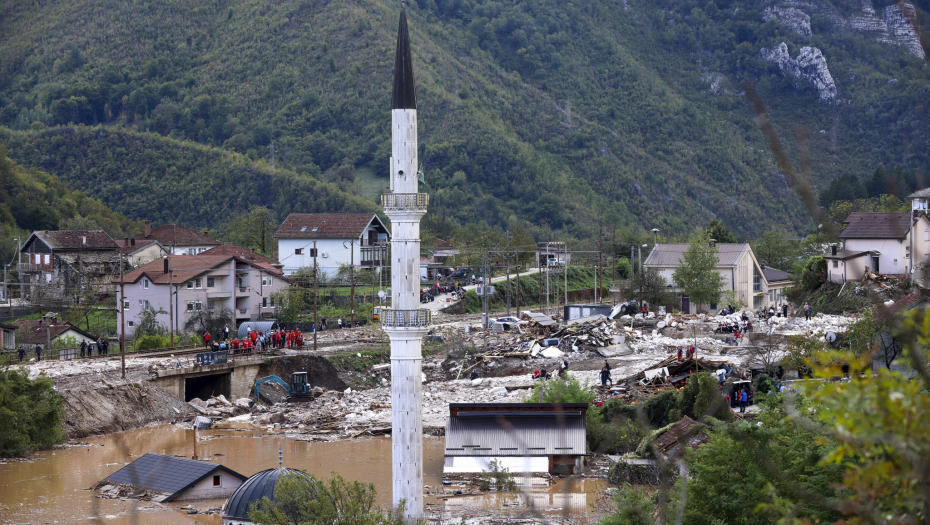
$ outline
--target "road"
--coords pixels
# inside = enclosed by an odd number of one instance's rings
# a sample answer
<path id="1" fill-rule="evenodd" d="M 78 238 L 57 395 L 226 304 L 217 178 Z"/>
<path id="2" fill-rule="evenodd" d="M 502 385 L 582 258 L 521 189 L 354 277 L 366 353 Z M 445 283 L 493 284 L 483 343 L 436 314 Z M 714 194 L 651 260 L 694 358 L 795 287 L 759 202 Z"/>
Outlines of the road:
<path id="1" fill-rule="evenodd" d="M 442 294 L 435 297 L 435 301 L 422 305 L 421 307 L 435 312 L 453 305 L 457 302 L 448 301 L 446 300 L 451 298 L 451 294 Z M 529 268 L 529 269 L 520 273 L 521 277 L 538 273 L 540 269 L 536 268 Z M 490 280 L 491 284 L 498 283 L 507 280 L 507 276 L 500 276 L 498 277 L 492 277 Z M 463 287 L 466 291 L 476 289 L 478 285 L 467 285 Z M 421 283 L 424 288 L 433 285 L 429 282 Z M 515 278 L 517 274 L 513 273 L 510 277 Z"/>

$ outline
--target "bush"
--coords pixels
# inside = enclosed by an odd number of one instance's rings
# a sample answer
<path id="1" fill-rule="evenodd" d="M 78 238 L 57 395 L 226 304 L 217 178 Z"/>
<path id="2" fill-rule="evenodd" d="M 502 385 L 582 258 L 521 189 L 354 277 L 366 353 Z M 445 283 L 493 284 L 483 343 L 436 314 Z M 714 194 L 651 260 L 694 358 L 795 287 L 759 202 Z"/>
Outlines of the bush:
<path id="1" fill-rule="evenodd" d="M 771 392 L 775 392 L 776 385 L 773 379 L 766 374 L 761 374 L 752 380 L 752 388 L 756 395 Z"/>
<path id="2" fill-rule="evenodd" d="M 25 456 L 34 450 L 48 448 L 63 441 L 61 423 L 64 418 L 63 401 L 60 395 L 55 391 L 52 380 L 44 378 L 31 381 L 24 374 L 14 371 L 0 372 L 0 457 L 14 457 Z"/>
<path id="3" fill-rule="evenodd" d="M 676 391 L 672 390 L 668 390 L 651 397 L 643 405 L 644 414 L 652 428 L 661 428 L 680 418 L 679 414 L 682 396 Z"/>
<path id="4" fill-rule="evenodd" d="M 617 509 L 615 513 L 604 516 L 597 524 L 601 525 L 651 525 L 657 521 L 653 517 L 654 502 L 644 487 L 626 483 L 618 492 L 613 502 Z"/>
<path id="5" fill-rule="evenodd" d="M 732 420 L 733 416 L 721 393 L 717 379 L 714 375 L 704 372 L 690 375 L 689 381 L 682 392 L 679 408 L 681 415 L 686 415 L 694 420 L 698 420 L 705 416 L 709 416 L 726 421 Z"/>
<path id="6" fill-rule="evenodd" d="M 144 335 L 136 339 L 134 347 L 136 351 L 164 348 L 170 347 L 170 338 L 166 335 Z"/>
<path id="7" fill-rule="evenodd" d="M 506 468 L 500 466 L 497 460 L 492 460 L 489 465 L 490 471 L 482 471 L 478 480 L 479 490 L 488 491 L 493 487 L 496 491 L 512 491 L 516 489 L 516 483 L 514 479 L 514 475 Z"/>
<path id="8" fill-rule="evenodd" d="M 581 385 L 577 378 L 571 376 L 566 379 L 542 380 L 537 381 L 530 396 L 523 401 L 529 403 L 534 403 L 539 401 L 539 389 L 543 387 L 543 403 L 593 403 L 595 395 L 592 389 L 587 384 Z"/>

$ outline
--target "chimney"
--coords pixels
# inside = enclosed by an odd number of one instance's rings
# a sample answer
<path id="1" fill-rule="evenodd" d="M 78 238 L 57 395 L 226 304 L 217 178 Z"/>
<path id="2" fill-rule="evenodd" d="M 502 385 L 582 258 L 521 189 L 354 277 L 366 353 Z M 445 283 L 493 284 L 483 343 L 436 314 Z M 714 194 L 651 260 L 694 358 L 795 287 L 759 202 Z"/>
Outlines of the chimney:
<path id="1" fill-rule="evenodd" d="M 130 246 L 135 246 L 136 242 L 135 238 L 131 238 L 129 242 L 130 242 Z"/>
<path id="2" fill-rule="evenodd" d="M 145 222 L 144 220 L 144 238 L 148 238 L 151 232 L 151 225 L 150 221 L 146 220 Z"/>
<path id="3" fill-rule="evenodd" d="M 129 242 L 129 237 L 124 237 L 124 247 L 128 247 L 130 246 Z"/>
<path id="4" fill-rule="evenodd" d="M 326 226 L 326 222 L 325 219 L 322 223 L 321 231 L 325 231 Z"/>
<path id="5" fill-rule="evenodd" d="M 164 273 L 167 274 L 169 273 L 169 259 L 167 255 L 165 258 L 164 256 Z"/>
<path id="6" fill-rule="evenodd" d="M 837 256 L 837 249 L 836 245 L 831 245 L 831 255 L 835 256 L 836 254 Z"/>

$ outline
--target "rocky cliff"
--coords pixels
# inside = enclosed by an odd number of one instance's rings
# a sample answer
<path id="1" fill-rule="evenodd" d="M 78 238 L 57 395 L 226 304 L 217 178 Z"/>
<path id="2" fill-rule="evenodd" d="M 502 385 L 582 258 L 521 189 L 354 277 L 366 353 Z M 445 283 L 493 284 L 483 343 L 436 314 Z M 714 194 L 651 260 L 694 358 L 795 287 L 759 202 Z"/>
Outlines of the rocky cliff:
<path id="1" fill-rule="evenodd" d="M 762 20 L 765 22 L 773 19 L 800 34 L 806 36 L 811 35 L 810 16 L 799 9 L 792 7 L 781 7 L 775 6 L 764 9 Z"/>
<path id="2" fill-rule="evenodd" d="M 796 79 L 803 79 L 814 85 L 818 92 L 820 101 L 829 104 L 836 99 L 837 89 L 832 76 L 827 66 L 826 60 L 819 48 L 809 47 L 802 47 L 796 59 L 791 57 L 786 43 L 782 43 L 774 49 L 763 48 L 760 52 L 760 56 L 768 62 L 777 65 L 782 73 Z"/>

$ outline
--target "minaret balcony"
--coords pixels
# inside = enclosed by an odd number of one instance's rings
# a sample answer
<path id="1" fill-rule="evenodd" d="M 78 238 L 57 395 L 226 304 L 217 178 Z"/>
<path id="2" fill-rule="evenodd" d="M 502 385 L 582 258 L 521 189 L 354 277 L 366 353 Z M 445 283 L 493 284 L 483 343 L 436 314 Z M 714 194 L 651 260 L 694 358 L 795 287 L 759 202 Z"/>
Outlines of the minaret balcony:
<path id="1" fill-rule="evenodd" d="M 429 199 L 429 195 L 424 193 L 389 193 L 381 195 L 382 207 L 386 213 L 395 212 L 404 212 L 415 211 L 425 212 L 427 208 Z"/>
<path id="2" fill-rule="evenodd" d="M 431 322 L 431 311 L 426 309 L 407 310 L 383 309 L 381 321 L 384 328 L 420 328 L 429 326 Z"/>

